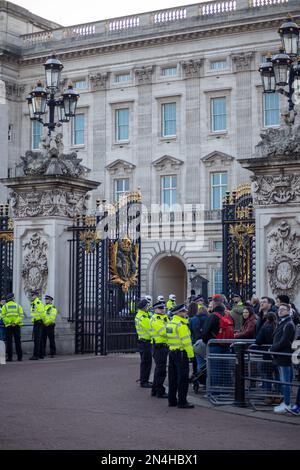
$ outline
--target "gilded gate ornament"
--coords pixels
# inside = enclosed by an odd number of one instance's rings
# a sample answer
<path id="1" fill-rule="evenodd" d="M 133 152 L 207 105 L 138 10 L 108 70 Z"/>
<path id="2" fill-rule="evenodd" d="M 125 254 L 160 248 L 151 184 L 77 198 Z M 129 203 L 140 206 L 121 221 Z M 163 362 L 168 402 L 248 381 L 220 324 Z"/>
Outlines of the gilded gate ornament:
<path id="1" fill-rule="evenodd" d="M 112 283 L 121 285 L 124 293 L 128 292 L 130 286 L 136 285 L 138 283 L 139 271 L 139 247 L 138 243 L 134 244 L 130 238 L 127 236 L 124 238 L 112 243 L 110 249 L 110 267 L 111 281 Z"/>

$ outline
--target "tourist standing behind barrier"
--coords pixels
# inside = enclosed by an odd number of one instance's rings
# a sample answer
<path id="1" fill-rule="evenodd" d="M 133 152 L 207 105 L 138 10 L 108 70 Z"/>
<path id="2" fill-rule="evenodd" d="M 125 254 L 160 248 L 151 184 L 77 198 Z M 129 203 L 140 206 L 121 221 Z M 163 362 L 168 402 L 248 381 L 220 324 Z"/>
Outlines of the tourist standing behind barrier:
<path id="1" fill-rule="evenodd" d="M 251 299 L 251 304 L 253 308 L 255 315 L 257 315 L 258 316 L 260 308 L 260 301 L 258 297 L 254 295 L 253 295 Z"/>
<path id="2" fill-rule="evenodd" d="M 45 359 L 42 353 L 42 340 L 43 330 L 45 315 L 44 305 L 37 296 L 39 295 L 38 291 L 32 291 L 31 294 L 32 298 L 31 305 L 31 317 L 33 324 L 33 337 L 34 345 L 33 356 L 29 359 L 31 360 Z"/>
<path id="3" fill-rule="evenodd" d="M 234 338 L 237 339 L 254 339 L 255 337 L 256 325 L 256 316 L 255 316 L 253 308 L 249 306 L 245 306 L 243 309 L 243 323 L 240 331 L 236 333 L 235 332 Z"/>
<path id="4" fill-rule="evenodd" d="M 264 317 L 262 325 L 257 333 L 255 343 L 260 347 L 258 348 L 266 350 L 270 348 L 268 347 L 273 344 L 273 340 L 274 332 L 276 328 L 277 317 L 274 312 L 268 312 L 266 316 Z M 260 365 L 260 371 L 262 378 L 268 380 L 272 380 L 276 370 L 271 362 L 271 358 L 269 354 L 264 354 L 262 357 L 263 360 Z M 262 386 L 266 393 L 270 394 L 272 391 L 272 383 L 263 381 Z M 269 404 L 276 403 L 278 399 L 273 396 L 267 396 L 265 399 L 265 404 Z M 276 380 L 280 377 L 275 376 Z"/>
<path id="5" fill-rule="evenodd" d="M 240 294 L 236 293 L 237 294 L 233 294 L 233 303 L 231 311 L 231 317 L 233 318 L 235 331 L 240 331 L 241 327 L 242 327 L 243 317 L 242 315 L 244 306 Z"/>
<path id="6" fill-rule="evenodd" d="M 21 334 L 21 327 L 23 324 L 24 313 L 22 307 L 14 301 L 14 295 L 15 294 L 11 293 L 6 296 L 6 302 L 3 306 L 1 310 L 1 317 L 5 326 L 6 330 L 6 343 L 7 361 L 11 362 L 13 358 L 13 338 L 14 338 L 16 350 L 18 361 L 22 361 Z"/>
<path id="7" fill-rule="evenodd" d="M 208 317 L 208 313 L 206 308 L 202 306 L 200 309 L 197 306 L 197 313 L 193 317 L 189 319 L 189 327 L 191 332 L 192 346 L 200 339 L 202 339 L 203 329 L 204 326 Z M 192 370 L 194 374 L 200 372 L 205 363 L 203 357 L 198 354 L 195 354 L 196 362 L 196 370 Z"/>
<path id="8" fill-rule="evenodd" d="M 266 320 L 268 313 L 270 312 L 275 313 L 271 310 L 272 306 L 271 299 L 268 297 L 262 297 L 260 303 L 260 308 L 256 325 L 256 335 L 257 335 L 261 327 L 262 327 Z"/>
<path id="9" fill-rule="evenodd" d="M 274 334 L 273 344 L 270 351 L 280 353 L 284 353 L 289 355 L 274 355 L 274 359 L 279 371 L 280 381 L 283 382 L 291 383 L 293 378 L 292 359 L 291 361 L 292 349 L 292 345 L 295 335 L 295 327 L 291 318 L 289 305 L 280 305 L 278 312 L 279 321 Z M 282 389 L 284 400 L 281 404 L 275 407 L 274 410 L 277 413 L 285 413 L 290 405 L 290 398 L 291 386 L 283 383 Z"/>

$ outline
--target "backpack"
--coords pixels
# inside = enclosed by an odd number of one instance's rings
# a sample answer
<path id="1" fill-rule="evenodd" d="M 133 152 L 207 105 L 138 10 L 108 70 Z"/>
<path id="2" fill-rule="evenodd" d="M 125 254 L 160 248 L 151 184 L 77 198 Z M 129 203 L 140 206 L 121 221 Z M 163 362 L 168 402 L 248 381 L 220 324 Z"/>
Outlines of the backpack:
<path id="1" fill-rule="evenodd" d="M 233 339 L 234 337 L 234 322 L 231 316 L 227 315 L 223 316 L 220 314 L 216 312 L 213 313 L 220 319 L 219 326 L 219 331 L 217 335 L 216 334 L 216 339 Z"/>

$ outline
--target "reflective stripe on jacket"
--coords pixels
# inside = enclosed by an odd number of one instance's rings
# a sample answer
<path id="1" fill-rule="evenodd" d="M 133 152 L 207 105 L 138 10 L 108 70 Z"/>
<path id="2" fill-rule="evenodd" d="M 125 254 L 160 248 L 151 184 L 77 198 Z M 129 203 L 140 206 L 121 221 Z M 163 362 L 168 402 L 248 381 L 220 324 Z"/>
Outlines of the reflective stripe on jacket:
<path id="1" fill-rule="evenodd" d="M 49 325 L 55 324 L 57 313 L 57 309 L 51 304 L 46 304 L 45 307 L 45 313 L 44 324 L 48 326 Z"/>
<path id="2" fill-rule="evenodd" d="M 139 309 L 135 317 L 135 325 L 137 333 L 139 339 L 151 340 L 150 325 L 150 320 L 149 313 L 141 310 Z"/>
<path id="3" fill-rule="evenodd" d="M 188 327 L 188 319 L 181 318 L 175 314 L 172 319 L 167 325 L 166 329 L 168 341 L 168 345 L 170 350 L 177 350 L 186 351 L 188 358 L 190 359 L 194 357 L 194 353 L 191 340 L 191 336 L 190 331 Z"/>
<path id="4" fill-rule="evenodd" d="M 161 343 L 167 344 L 168 340 L 167 336 L 166 327 L 168 323 L 168 318 L 166 314 L 154 314 L 151 319 L 150 322 L 151 330 L 150 330 L 152 338 L 154 343 L 159 344 L 163 344 Z"/>
<path id="5" fill-rule="evenodd" d="M 20 326 L 24 325 L 23 324 L 23 320 L 24 314 L 22 307 L 20 305 L 13 301 L 9 301 L 2 307 L 1 312 L 1 317 L 5 326 L 6 327 L 7 327 L 14 324 Z"/>
<path id="6" fill-rule="evenodd" d="M 37 298 L 31 303 L 31 318 L 33 323 L 36 321 L 42 320 L 42 322 L 45 318 L 45 307 L 43 303 Z"/>

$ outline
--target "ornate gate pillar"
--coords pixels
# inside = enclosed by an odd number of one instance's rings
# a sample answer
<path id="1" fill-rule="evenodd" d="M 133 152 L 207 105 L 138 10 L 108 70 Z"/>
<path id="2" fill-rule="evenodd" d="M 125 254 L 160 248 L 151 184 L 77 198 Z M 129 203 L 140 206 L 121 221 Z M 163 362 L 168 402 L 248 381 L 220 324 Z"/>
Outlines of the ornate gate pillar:
<path id="1" fill-rule="evenodd" d="M 279 294 L 287 294 L 296 305 L 300 305 L 300 125 L 294 127 L 286 126 L 280 129 L 270 129 L 261 135 L 262 139 L 257 146 L 254 157 L 247 159 L 239 159 L 241 165 L 254 173 L 252 177 L 252 192 L 256 218 L 256 265 L 257 287 L 256 292 L 258 296 L 265 295 L 273 297 Z"/>
<path id="2" fill-rule="evenodd" d="M 47 292 L 54 297 L 54 301 L 59 313 L 56 326 L 57 348 L 60 353 L 75 353 L 74 334 L 71 326 L 68 322 L 69 314 L 69 245 L 68 241 L 71 237 L 67 231 L 76 215 L 85 215 L 87 210 L 88 192 L 98 187 L 100 183 L 85 179 L 88 169 L 81 165 L 81 161 L 75 153 L 64 155 L 63 151 L 61 134 L 57 134 L 53 140 L 44 142 L 44 148 L 37 152 L 27 151 L 25 157 L 21 157 L 22 163 L 17 166 L 18 177 L 0 180 L 10 191 L 10 202 L 12 215 L 14 219 L 14 291 L 17 300 L 23 307 L 26 314 L 26 323 L 30 323 L 30 293 L 31 289 L 37 289 L 43 297 Z"/>

